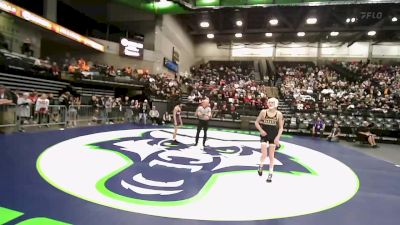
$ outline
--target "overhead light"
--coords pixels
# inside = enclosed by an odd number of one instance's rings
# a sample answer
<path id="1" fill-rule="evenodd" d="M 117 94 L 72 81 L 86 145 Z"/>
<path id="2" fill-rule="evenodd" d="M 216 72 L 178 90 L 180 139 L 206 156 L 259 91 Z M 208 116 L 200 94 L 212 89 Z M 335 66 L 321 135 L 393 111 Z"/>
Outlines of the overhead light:
<path id="1" fill-rule="evenodd" d="M 236 33 L 235 36 L 237 38 L 241 38 L 242 37 L 242 33 Z"/>
<path id="2" fill-rule="evenodd" d="M 278 24 L 278 20 L 276 19 L 272 19 L 270 20 L 269 21 L 270 25 L 275 26 Z"/>
<path id="3" fill-rule="evenodd" d="M 210 22 L 204 21 L 200 23 L 200 27 L 204 28 L 208 28 L 210 24 L 208 23 Z"/>
<path id="4" fill-rule="evenodd" d="M 265 33 L 265 36 L 268 37 L 272 37 L 272 33 Z"/>
<path id="5" fill-rule="evenodd" d="M 313 17 L 309 18 L 307 18 L 306 23 L 309 24 L 316 24 L 317 22 L 317 18 Z"/>
<path id="6" fill-rule="evenodd" d="M 207 33 L 207 38 L 212 39 L 214 38 L 214 34 L 210 34 L 212 33 L 208 34 Z"/>
<path id="7" fill-rule="evenodd" d="M 202 0 L 203 3 L 213 3 L 217 0 Z"/>
<path id="8" fill-rule="evenodd" d="M 243 24 L 244 23 L 240 20 L 237 20 L 236 23 L 237 26 L 242 26 Z"/>
<path id="9" fill-rule="evenodd" d="M 391 21 L 393 22 L 397 22 L 398 20 L 398 18 L 396 17 L 392 17 Z"/>
<path id="10" fill-rule="evenodd" d="M 173 5 L 173 2 L 166 0 L 159 0 L 161 1 L 157 2 L 157 6 L 163 8 L 169 7 Z"/>
<path id="11" fill-rule="evenodd" d="M 298 31 L 297 36 L 301 37 L 305 36 L 305 32 L 299 32 Z"/>
<path id="12" fill-rule="evenodd" d="M 354 17 L 350 18 L 348 18 L 346 19 L 346 23 L 351 23 L 349 22 L 354 23 L 356 20 L 356 18 Z"/>
<path id="13" fill-rule="evenodd" d="M 366 34 L 368 34 L 368 36 L 372 36 L 376 35 L 376 31 L 370 31 Z"/>
<path id="14" fill-rule="evenodd" d="M 338 36 L 339 34 L 339 32 L 332 31 L 331 33 L 330 31 L 330 36 Z"/>

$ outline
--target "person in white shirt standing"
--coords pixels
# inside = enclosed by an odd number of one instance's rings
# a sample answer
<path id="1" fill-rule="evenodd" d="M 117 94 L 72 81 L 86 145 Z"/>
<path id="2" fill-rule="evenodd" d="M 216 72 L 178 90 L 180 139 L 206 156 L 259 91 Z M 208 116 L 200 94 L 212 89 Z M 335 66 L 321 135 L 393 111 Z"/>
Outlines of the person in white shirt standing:
<path id="1" fill-rule="evenodd" d="M 165 124 L 171 123 L 172 119 L 171 113 L 170 115 L 167 110 L 163 115 L 162 123 Z"/>
<path id="2" fill-rule="evenodd" d="M 19 116 L 21 125 L 22 125 L 27 121 L 29 122 L 31 115 L 31 106 L 32 102 L 29 98 L 29 93 L 26 92 L 21 95 L 23 96 L 18 98 L 18 111 L 17 115 Z M 21 126 L 20 131 L 24 131 L 22 127 Z"/>
<path id="3" fill-rule="evenodd" d="M 159 112 L 156 108 L 156 106 L 152 106 L 152 110 L 150 110 L 149 115 L 152 122 L 152 125 L 157 125 L 158 123 L 159 116 Z"/>
<path id="4" fill-rule="evenodd" d="M 48 121 L 48 113 L 49 101 L 46 94 L 42 94 L 40 98 L 38 98 L 36 102 L 35 113 L 38 114 L 38 123 L 41 124 L 46 117 L 47 123 Z"/>

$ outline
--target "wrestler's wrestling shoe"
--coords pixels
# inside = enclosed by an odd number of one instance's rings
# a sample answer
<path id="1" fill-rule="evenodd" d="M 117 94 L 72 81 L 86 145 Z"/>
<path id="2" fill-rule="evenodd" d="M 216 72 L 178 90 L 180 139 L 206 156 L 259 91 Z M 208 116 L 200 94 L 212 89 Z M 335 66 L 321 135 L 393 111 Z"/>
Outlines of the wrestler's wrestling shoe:
<path id="1" fill-rule="evenodd" d="M 272 175 L 270 172 L 266 181 L 267 183 L 271 183 L 272 181 Z"/>
<path id="2" fill-rule="evenodd" d="M 262 176 L 263 170 L 261 164 L 258 168 L 258 172 L 257 170 L 259 176 Z"/>

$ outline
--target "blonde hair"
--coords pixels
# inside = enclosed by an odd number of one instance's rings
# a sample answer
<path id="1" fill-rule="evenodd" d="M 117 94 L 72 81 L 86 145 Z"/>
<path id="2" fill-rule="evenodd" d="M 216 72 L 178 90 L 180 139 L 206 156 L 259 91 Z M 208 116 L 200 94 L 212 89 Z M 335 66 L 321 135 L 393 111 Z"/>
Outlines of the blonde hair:
<path id="1" fill-rule="evenodd" d="M 269 97 L 268 102 L 273 102 L 275 108 L 278 108 L 279 102 L 279 100 L 275 98 L 270 98 Z"/>

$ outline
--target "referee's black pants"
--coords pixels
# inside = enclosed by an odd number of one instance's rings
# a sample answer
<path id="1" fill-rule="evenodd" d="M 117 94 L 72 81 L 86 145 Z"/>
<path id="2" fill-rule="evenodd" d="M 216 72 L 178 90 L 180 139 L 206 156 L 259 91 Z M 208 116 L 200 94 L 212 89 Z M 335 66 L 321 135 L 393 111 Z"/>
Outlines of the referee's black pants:
<path id="1" fill-rule="evenodd" d="M 199 135 L 201 130 L 203 129 L 204 130 L 203 145 L 204 147 L 207 138 L 208 122 L 208 120 L 201 120 L 199 119 L 197 127 L 196 139 L 195 144 L 196 146 L 198 143 Z"/>

